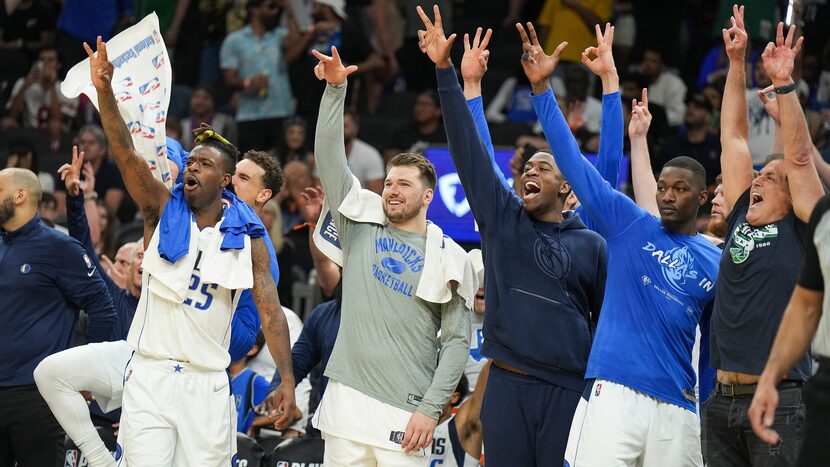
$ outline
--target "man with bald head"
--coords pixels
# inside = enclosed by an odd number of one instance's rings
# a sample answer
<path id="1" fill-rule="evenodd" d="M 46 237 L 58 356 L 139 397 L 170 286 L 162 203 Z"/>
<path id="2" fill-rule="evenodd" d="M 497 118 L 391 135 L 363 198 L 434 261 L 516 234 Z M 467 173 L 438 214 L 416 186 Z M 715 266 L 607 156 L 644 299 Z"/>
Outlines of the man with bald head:
<path id="1" fill-rule="evenodd" d="M 69 348 L 80 309 L 84 310 L 89 317 L 87 337 L 91 342 L 109 340 L 115 320 L 115 310 L 103 280 L 81 244 L 76 240 L 42 224 L 37 211 L 42 191 L 37 176 L 29 170 L 13 168 L 0 171 L 0 320 L 3 324 L 0 328 L 0 466 L 63 466 L 63 432 L 36 388 L 32 371 L 44 357 Z"/>

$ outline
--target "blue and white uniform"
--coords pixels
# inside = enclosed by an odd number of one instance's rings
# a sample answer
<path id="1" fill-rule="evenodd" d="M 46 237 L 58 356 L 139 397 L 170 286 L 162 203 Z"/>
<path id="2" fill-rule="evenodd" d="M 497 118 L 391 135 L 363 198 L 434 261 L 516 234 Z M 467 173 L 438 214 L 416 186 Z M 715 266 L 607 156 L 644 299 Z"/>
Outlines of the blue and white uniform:
<path id="1" fill-rule="evenodd" d="M 430 467 L 479 467 L 480 461 L 465 452 L 461 444 L 455 421 L 455 415 L 452 415 L 450 418 L 437 426 L 434 432 L 430 460 Z"/>
<path id="2" fill-rule="evenodd" d="M 691 362 L 695 331 L 704 307 L 713 299 L 720 251 L 700 235 L 689 236 L 664 229 L 660 220 L 638 206 L 626 196 L 612 188 L 580 153 L 550 90 L 542 95 L 533 96 L 533 102 L 558 165 L 580 200 L 585 221 L 606 239 L 608 247 L 608 279 L 604 301 L 585 376 L 596 379 L 593 386 L 586 389 L 572 425 L 566 456 L 566 465 L 626 465 L 643 462 L 647 465 L 701 465 L 699 425 L 695 412 L 695 374 Z M 619 105 L 619 93 L 610 93 L 602 97 Z"/>

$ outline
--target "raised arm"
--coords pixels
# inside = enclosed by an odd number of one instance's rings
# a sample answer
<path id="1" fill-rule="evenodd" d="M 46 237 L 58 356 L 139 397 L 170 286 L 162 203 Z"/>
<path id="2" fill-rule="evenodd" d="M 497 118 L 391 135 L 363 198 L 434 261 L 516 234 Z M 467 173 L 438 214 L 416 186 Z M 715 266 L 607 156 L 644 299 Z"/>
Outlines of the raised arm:
<path id="1" fill-rule="evenodd" d="M 568 181 L 600 234 L 608 238 L 612 237 L 623 230 L 635 220 L 645 214 L 626 196 L 613 189 L 609 183 L 603 179 L 597 170 L 581 153 L 565 118 L 559 108 L 548 83 L 548 79 L 555 67 L 559 56 L 566 43 L 561 44 L 551 56 L 544 53 L 531 23 L 527 23 L 528 33 L 521 24 L 517 24 L 523 43 L 522 65 L 533 89 L 532 101 L 547 139 L 551 146 L 555 160 L 564 177 Z M 605 31 L 609 33 L 610 25 Z"/>
<path id="2" fill-rule="evenodd" d="M 595 24 L 595 29 L 598 45 L 594 47 L 587 47 L 582 54 L 582 63 L 601 79 L 602 85 L 602 114 L 599 151 L 596 166 L 603 178 L 610 183 L 613 188 L 618 188 L 619 169 L 623 150 L 623 119 L 618 74 L 615 65 L 612 52 L 614 28 L 607 26 L 604 35 L 599 24 Z M 594 60 L 589 57 L 595 55 Z"/>
<path id="3" fill-rule="evenodd" d="M 339 230 L 345 228 L 344 219 L 337 209 L 353 186 L 353 177 L 347 166 L 343 130 L 343 118 L 347 76 L 358 70 L 356 65 L 344 67 L 336 47 L 332 47 L 330 57 L 322 54 L 315 50 L 311 52 L 321 61 L 314 67 L 317 78 L 328 83 L 322 97 L 315 138 L 315 161 L 325 193 L 327 201 Z"/>
<path id="4" fill-rule="evenodd" d="M 781 135 L 788 181 L 794 213 L 803 222 L 807 223 L 817 202 L 824 194 L 813 160 L 813 147 L 804 114 L 795 91 L 796 84 L 792 77 L 795 59 L 801 48 L 803 37 L 794 42 L 795 26 L 791 26 L 785 38 L 783 32 L 784 24 L 780 22 L 777 29 L 776 44 L 769 43 L 762 54 L 763 65 L 775 88 L 781 123 Z"/>
<path id="5" fill-rule="evenodd" d="M 421 49 L 436 65 L 439 95 L 450 153 L 476 221 L 481 228 L 495 224 L 500 217 L 508 214 L 504 208 L 513 201 L 511 192 L 507 191 L 493 167 L 493 163 L 476 129 L 476 125 L 461 88 L 450 58 L 450 50 L 456 34 L 446 38 L 443 29 L 438 5 L 434 6 L 435 24 L 431 21 L 420 7 L 416 8 L 427 30 L 418 31 Z M 485 35 L 484 40 L 474 44 L 465 54 L 467 66 L 476 67 L 480 65 L 480 57 L 485 56 L 489 35 Z"/>
<path id="6" fill-rule="evenodd" d="M 632 114 L 629 126 L 629 137 L 631 144 L 631 157 L 632 179 L 635 201 L 639 206 L 655 216 L 660 217 L 655 195 L 657 190 L 657 185 L 651 164 L 647 139 L 647 134 L 652 120 L 652 116 L 648 108 L 648 91 L 645 87 L 642 91 L 642 99 L 639 103 L 635 98 L 632 102 Z"/>
<path id="7" fill-rule="evenodd" d="M 145 225 L 145 248 L 149 242 L 152 232 L 158 223 L 164 205 L 170 197 L 170 193 L 162 182 L 154 178 L 147 162 L 135 149 L 128 129 L 118 109 L 111 85 L 114 68 L 107 58 L 106 45 L 99 36 L 97 40 L 97 52 L 94 53 L 88 44 L 84 43 L 84 47 L 89 57 L 91 79 L 97 93 L 101 120 L 113 158 L 121 173 L 128 191 L 141 210 Z"/>
<path id="8" fill-rule="evenodd" d="M 325 297 L 331 297 L 341 279 L 341 271 L 339 266 L 330 259 L 317 248 L 313 238 L 313 234 L 315 229 L 311 224 L 315 223 L 319 218 L 322 207 L 324 196 L 322 189 L 315 187 L 306 187 L 302 194 L 304 203 L 301 208 L 304 217 L 307 223 L 311 223 L 308 229 L 309 241 L 309 246 L 314 267 L 317 273 L 317 281 Z"/>
<path id="9" fill-rule="evenodd" d="M 745 94 L 746 84 L 745 59 L 748 38 L 744 25 L 744 6 L 733 5 L 732 28 L 722 30 L 723 38 L 729 62 L 729 67 L 723 96 L 721 114 L 721 168 L 723 179 L 723 192 L 726 203 L 730 211 L 738 199 L 751 185 L 753 177 L 752 159 L 748 143 L 748 112 Z"/>
<path id="10" fill-rule="evenodd" d="M 482 41 L 481 36 L 482 28 L 478 27 L 471 46 L 468 33 L 464 35 L 464 48 L 465 52 L 462 58 L 461 68 L 462 78 L 464 83 L 463 90 L 470 111 L 474 118 L 478 134 L 490 157 L 494 172 L 500 179 L 503 186 L 512 192 L 513 190 L 495 160 L 494 149 L 485 116 L 481 88 L 481 81 L 487 70 L 487 65 L 490 51 L 485 49 L 493 30 L 488 29 Z"/>

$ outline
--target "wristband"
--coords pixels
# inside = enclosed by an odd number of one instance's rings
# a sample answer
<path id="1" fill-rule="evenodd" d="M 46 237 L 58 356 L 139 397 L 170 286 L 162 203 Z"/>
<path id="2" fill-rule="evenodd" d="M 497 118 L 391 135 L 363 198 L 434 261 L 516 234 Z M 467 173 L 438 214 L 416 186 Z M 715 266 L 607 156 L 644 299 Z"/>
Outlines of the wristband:
<path id="1" fill-rule="evenodd" d="M 794 82 L 790 84 L 782 87 L 774 88 L 775 93 L 780 95 L 787 94 L 795 90 L 797 86 L 795 82 Z"/>
<path id="2" fill-rule="evenodd" d="M 90 200 L 97 200 L 98 198 L 97 192 L 95 192 L 93 191 L 92 193 L 84 195 L 84 199 L 85 201 Z"/>

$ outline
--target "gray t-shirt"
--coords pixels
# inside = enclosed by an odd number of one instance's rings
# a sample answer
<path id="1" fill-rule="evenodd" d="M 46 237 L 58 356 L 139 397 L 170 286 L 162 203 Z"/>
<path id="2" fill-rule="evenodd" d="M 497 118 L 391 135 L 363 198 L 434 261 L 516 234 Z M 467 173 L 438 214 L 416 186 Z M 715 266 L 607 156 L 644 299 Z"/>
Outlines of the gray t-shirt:
<path id="1" fill-rule="evenodd" d="M 342 316 L 338 336 L 324 375 L 382 402 L 411 412 L 416 410 L 438 420 L 442 407 L 449 399 L 464 369 L 469 350 L 470 312 L 456 292 L 446 304 L 429 303 L 415 296 L 423 268 L 426 235 L 402 231 L 392 226 L 353 222 L 340 214 L 338 208 L 353 185 L 352 176 L 347 167 L 343 139 L 343 104 L 347 88 L 328 85 L 322 99 L 315 143 L 316 164 L 337 229 L 344 256 Z"/>

